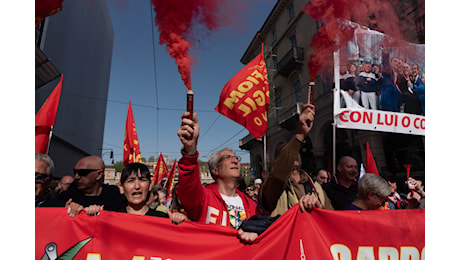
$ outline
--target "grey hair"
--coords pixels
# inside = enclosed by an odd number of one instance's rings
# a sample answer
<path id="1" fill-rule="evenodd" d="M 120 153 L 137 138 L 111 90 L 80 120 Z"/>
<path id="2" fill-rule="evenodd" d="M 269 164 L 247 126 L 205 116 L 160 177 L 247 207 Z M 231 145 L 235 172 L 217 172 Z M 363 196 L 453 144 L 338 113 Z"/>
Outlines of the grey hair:
<path id="1" fill-rule="evenodd" d="M 208 164 L 209 169 L 211 172 L 211 169 L 218 166 L 219 161 L 221 158 L 220 153 L 224 151 L 229 151 L 233 153 L 234 153 L 233 150 L 227 147 L 226 147 L 214 153 L 209 157 Z"/>
<path id="2" fill-rule="evenodd" d="M 386 197 L 390 195 L 391 191 L 387 181 L 383 178 L 382 177 L 372 173 L 366 173 L 359 179 L 358 184 L 358 197 L 362 198 L 366 198 L 370 192 L 378 193 L 380 195 Z"/>
<path id="3" fill-rule="evenodd" d="M 43 162 L 47 164 L 47 174 L 51 176 L 53 176 L 54 170 L 54 163 L 50 156 L 46 154 L 37 153 L 36 151 L 35 155 L 35 159 Z"/>

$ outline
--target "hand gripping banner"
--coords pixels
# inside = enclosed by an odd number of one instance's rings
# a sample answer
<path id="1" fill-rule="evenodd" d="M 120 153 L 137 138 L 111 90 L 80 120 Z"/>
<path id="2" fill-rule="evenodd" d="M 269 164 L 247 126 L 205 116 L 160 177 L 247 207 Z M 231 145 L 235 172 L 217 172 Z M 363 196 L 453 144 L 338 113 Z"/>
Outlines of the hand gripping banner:
<path id="1" fill-rule="evenodd" d="M 243 244 L 237 237 L 237 231 L 232 228 L 189 222 L 183 222 L 178 225 L 172 224 L 170 219 L 103 211 L 97 216 L 88 216 L 83 212 L 73 218 L 68 216 L 65 208 L 37 208 L 35 219 L 36 234 L 35 259 L 85 259 L 89 260 L 118 259 L 154 260 L 205 259 L 296 259 L 312 260 L 323 259 L 343 260 L 354 259 L 365 260 L 390 259 L 409 260 L 425 259 L 425 210 L 355 211 L 334 211 L 315 209 L 311 213 L 301 212 L 297 205 L 283 215 L 275 222 L 251 244 Z"/>

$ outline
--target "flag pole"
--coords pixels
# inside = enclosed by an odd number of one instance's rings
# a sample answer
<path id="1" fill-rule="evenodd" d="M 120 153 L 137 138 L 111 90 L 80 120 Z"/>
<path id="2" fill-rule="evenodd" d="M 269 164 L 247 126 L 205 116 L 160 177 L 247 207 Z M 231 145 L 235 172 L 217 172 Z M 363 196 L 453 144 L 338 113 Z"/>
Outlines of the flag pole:
<path id="1" fill-rule="evenodd" d="M 46 154 L 50 153 L 49 152 L 49 149 L 52 136 L 53 128 L 54 126 L 52 125 L 50 129 L 49 138 L 47 148 Z"/>
<path id="2" fill-rule="evenodd" d="M 135 153 L 135 147 L 133 147 L 133 162 L 136 162 Z"/>
<path id="3" fill-rule="evenodd" d="M 333 55 L 334 61 L 334 78 L 335 84 L 333 90 L 332 97 L 333 95 L 333 110 L 334 112 L 336 110 L 335 109 L 340 107 L 340 97 L 339 97 L 338 101 L 336 96 L 340 89 L 339 69 L 340 63 L 340 56 L 339 51 L 335 51 Z M 333 176 L 337 175 L 336 174 L 336 127 L 337 125 L 336 118 L 333 112 L 332 133 L 332 168 Z"/>
<path id="4" fill-rule="evenodd" d="M 267 142 L 266 140 L 267 136 L 265 132 L 264 137 L 264 168 L 263 170 L 267 171 Z"/>

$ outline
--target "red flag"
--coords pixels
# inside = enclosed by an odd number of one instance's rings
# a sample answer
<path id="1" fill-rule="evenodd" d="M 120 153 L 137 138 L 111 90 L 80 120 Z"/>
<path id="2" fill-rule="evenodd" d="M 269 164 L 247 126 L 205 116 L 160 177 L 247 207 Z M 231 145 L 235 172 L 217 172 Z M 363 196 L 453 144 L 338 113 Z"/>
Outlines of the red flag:
<path id="1" fill-rule="evenodd" d="M 34 28 L 38 28 L 37 27 L 45 17 L 50 16 L 61 11 L 62 10 L 62 6 L 63 0 L 36 0 L 35 3 L 35 21 L 36 27 Z"/>
<path id="2" fill-rule="evenodd" d="M 370 149 L 369 144 L 370 143 L 366 142 L 366 173 L 373 173 L 377 175 L 379 175 L 376 164 L 373 157 L 372 153 Z"/>
<path id="3" fill-rule="evenodd" d="M 138 162 L 142 162 L 138 138 L 133 115 L 131 105 L 131 100 L 129 104 L 127 116 L 125 132 L 124 136 L 123 157 L 123 163 L 125 167 L 128 163 Z"/>
<path id="4" fill-rule="evenodd" d="M 62 89 L 63 75 L 61 75 L 61 79 L 55 88 L 44 103 L 36 115 L 35 120 L 35 152 L 47 154 L 50 137 L 51 130 L 54 125 L 60 99 L 61 91 Z"/>
<path id="5" fill-rule="evenodd" d="M 163 157 L 162 153 L 160 153 L 160 155 L 158 158 L 156 166 L 154 171 L 154 175 L 152 179 L 154 181 L 153 184 L 153 185 L 157 185 L 163 178 L 167 177 L 168 171 L 166 164 Z"/>
<path id="6" fill-rule="evenodd" d="M 265 134 L 267 127 L 267 114 L 269 103 L 269 86 L 266 65 L 264 59 L 264 49 L 262 43 L 262 49 L 260 54 L 258 55 L 242 69 L 230 79 L 224 87 L 221 93 L 219 103 L 215 108 L 215 110 L 230 119 L 245 127 L 256 139 Z"/>
<path id="7" fill-rule="evenodd" d="M 168 199 L 172 198 L 172 193 L 173 189 L 174 179 L 176 171 L 176 160 L 177 160 L 176 158 L 169 172 L 168 180 L 165 186 L 168 190 L 168 195 L 166 199 L 166 200 L 170 200 Z"/>

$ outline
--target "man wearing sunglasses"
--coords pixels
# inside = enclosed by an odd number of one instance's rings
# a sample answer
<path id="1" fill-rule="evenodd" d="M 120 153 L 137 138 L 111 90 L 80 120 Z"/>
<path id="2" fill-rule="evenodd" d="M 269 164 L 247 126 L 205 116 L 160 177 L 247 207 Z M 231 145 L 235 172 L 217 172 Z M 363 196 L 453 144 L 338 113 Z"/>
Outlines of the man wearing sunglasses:
<path id="1" fill-rule="evenodd" d="M 45 206 L 45 202 L 51 200 L 51 194 L 49 191 L 49 187 L 52 180 L 53 179 L 54 163 L 53 161 L 47 154 L 35 153 L 35 207 Z"/>
<path id="2" fill-rule="evenodd" d="M 229 226 L 239 230 L 241 222 L 253 216 L 260 213 L 255 202 L 243 193 L 237 189 L 237 183 L 240 176 L 240 157 L 235 155 L 231 149 L 225 148 L 211 155 L 208 161 L 210 173 L 216 182 L 202 187 L 200 176 L 200 168 L 198 162 L 198 157 L 197 144 L 199 133 L 199 126 L 196 112 L 193 116 L 193 120 L 189 119 L 190 112 L 185 112 L 182 116 L 182 122 L 177 133 L 179 138 L 183 145 L 182 156 L 178 163 L 179 175 L 177 190 L 177 196 L 188 215 L 191 220 L 207 224 L 213 224 L 221 226 Z M 239 238 L 243 238 L 242 231 Z"/>
<path id="3" fill-rule="evenodd" d="M 59 194 L 56 198 L 66 202 L 65 206 L 68 208 L 68 213 L 72 218 L 83 210 L 85 210 L 88 215 L 93 215 L 97 214 L 102 210 L 119 211 L 122 204 L 122 198 L 118 188 L 113 185 L 104 184 L 104 173 L 105 165 L 101 157 L 95 156 L 88 156 L 79 160 L 74 167 L 74 181 L 67 190 Z"/>

